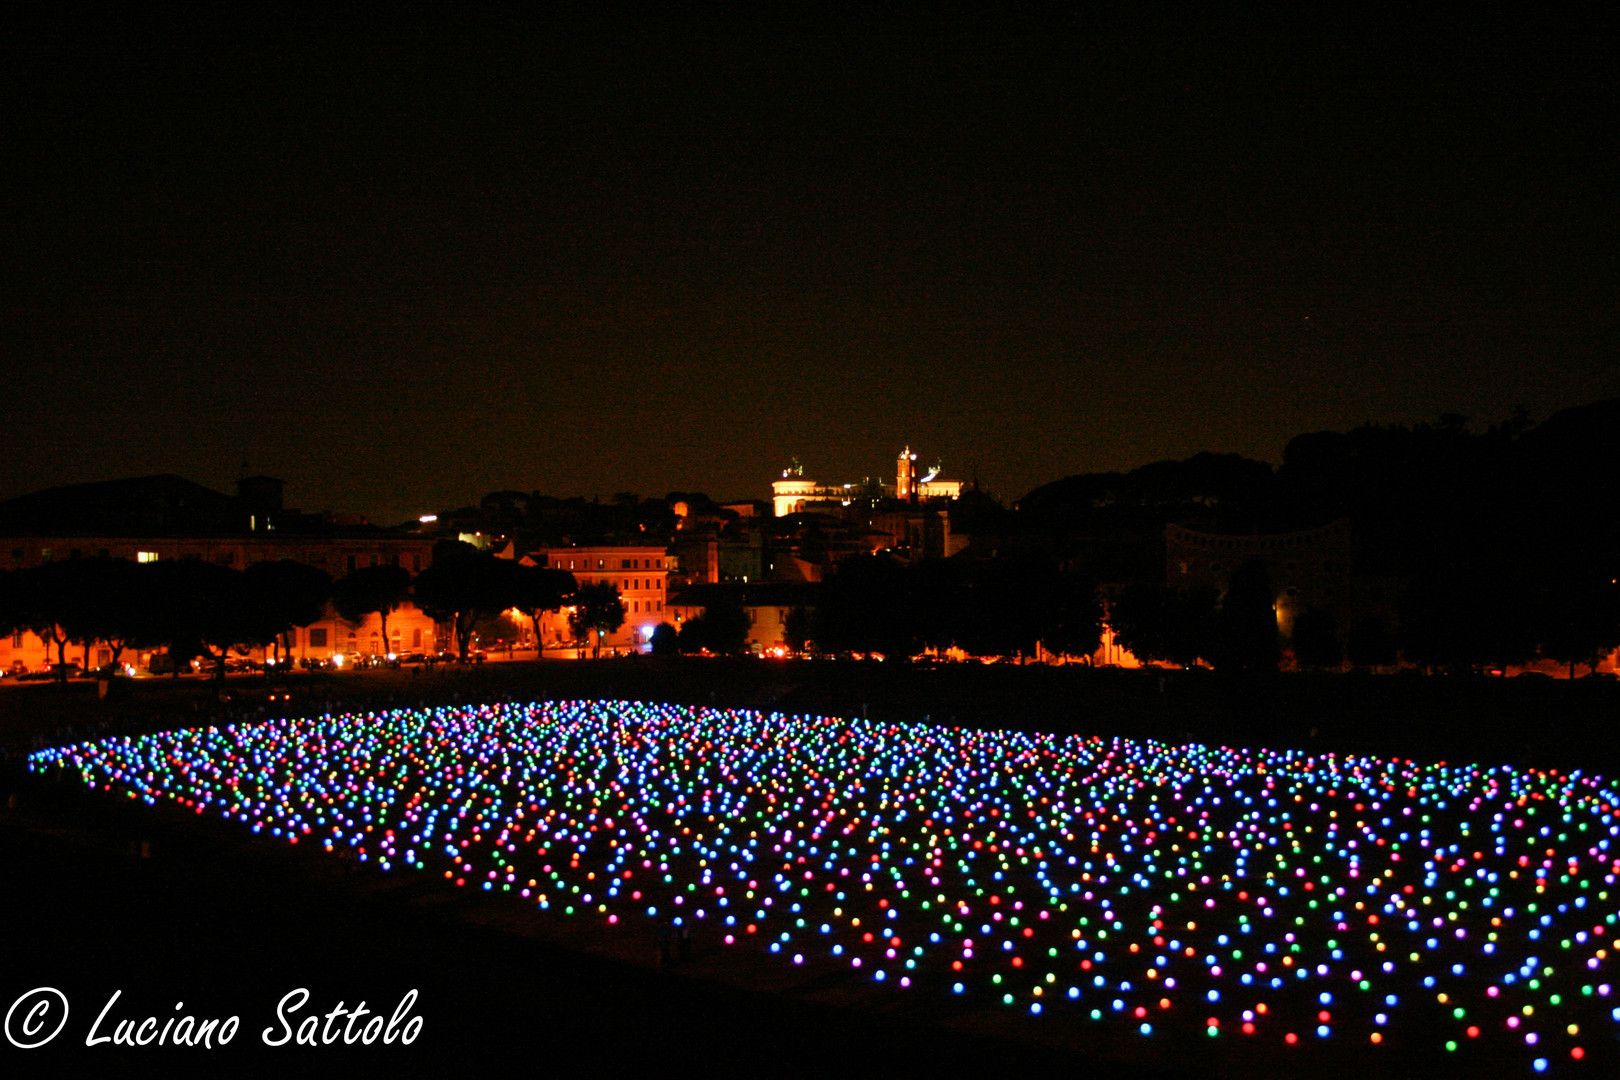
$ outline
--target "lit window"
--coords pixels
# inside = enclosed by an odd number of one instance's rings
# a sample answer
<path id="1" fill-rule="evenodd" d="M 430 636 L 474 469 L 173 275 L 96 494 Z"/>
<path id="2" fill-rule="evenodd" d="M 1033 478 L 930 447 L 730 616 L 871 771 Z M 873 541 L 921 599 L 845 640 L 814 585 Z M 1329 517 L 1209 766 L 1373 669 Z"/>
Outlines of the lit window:
<path id="1" fill-rule="evenodd" d="M 149 563 L 157 561 L 159 557 L 158 553 L 154 551 L 137 551 L 136 555 L 138 563 Z"/>

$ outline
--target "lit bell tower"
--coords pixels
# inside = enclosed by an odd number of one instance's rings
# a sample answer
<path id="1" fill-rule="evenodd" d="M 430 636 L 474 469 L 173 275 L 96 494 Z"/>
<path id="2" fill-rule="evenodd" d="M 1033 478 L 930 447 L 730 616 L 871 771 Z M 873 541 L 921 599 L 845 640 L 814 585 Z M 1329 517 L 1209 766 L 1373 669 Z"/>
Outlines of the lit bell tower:
<path id="1" fill-rule="evenodd" d="M 907 447 L 898 455 L 895 491 L 895 498 L 904 501 L 911 501 L 918 495 L 916 481 L 916 465 L 917 455 Z"/>

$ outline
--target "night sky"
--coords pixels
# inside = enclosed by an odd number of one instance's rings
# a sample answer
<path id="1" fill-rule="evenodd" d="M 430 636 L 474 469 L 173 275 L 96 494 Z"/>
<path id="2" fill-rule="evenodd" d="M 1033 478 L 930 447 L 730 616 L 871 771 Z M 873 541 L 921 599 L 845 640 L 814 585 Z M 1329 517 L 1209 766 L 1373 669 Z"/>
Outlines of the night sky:
<path id="1" fill-rule="evenodd" d="M 792 455 L 824 482 L 889 471 L 903 443 L 1010 500 L 1054 478 L 1214 450 L 1276 461 L 1293 434 L 1462 413 L 1481 423 L 1620 395 L 1616 340 L 1617 24 L 1488 15 L 1467 20 L 1260 5 L 1194 22 L 1168 17 L 1003 14 L 977 5 L 928 16 L 734 12 L 553 18 L 518 6 L 377 21 L 354 17 L 63 8 L 7 30 L 1 48 L 0 242 L 0 498 L 60 483 L 172 471 L 225 490 L 245 471 L 282 477 L 290 506 L 364 513 L 385 524 L 510 488 L 562 495 L 703 490 L 720 499 L 759 498 Z"/>

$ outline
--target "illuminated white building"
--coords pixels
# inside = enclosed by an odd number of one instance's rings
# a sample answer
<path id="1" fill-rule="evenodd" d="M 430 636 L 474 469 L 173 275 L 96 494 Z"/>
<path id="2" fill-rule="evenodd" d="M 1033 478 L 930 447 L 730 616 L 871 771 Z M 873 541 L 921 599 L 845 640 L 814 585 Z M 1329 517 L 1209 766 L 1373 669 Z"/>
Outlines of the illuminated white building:
<path id="1" fill-rule="evenodd" d="M 802 468 L 795 463 L 773 482 L 773 514 L 778 517 L 805 511 L 816 503 L 831 503 L 848 505 L 862 494 L 862 485 L 849 483 L 828 485 L 803 478 Z M 884 496 L 907 502 L 958 498 L 963 487 L 962 481 L 937 479 L 939 469 L 937 465 L 919 477 L 917 463 L 918 455 L 907 446 L 897 457 L 895 483 L 882 488 Z"/>

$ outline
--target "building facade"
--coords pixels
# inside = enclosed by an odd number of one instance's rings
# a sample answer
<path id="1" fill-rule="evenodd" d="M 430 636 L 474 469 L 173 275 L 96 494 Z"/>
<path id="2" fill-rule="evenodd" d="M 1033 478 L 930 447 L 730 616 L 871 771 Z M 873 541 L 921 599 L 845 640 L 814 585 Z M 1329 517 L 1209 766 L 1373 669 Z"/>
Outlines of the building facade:
<path id="1" fill-rule="evenodd" d="M 432 563 L 432 537 L 365 527 L 341 526 L 323 517 L 284 509 L 279 479 L 255 476 L 238 482 L 238 496 L 228 496 L 175 476 L 154 476 L 50 489 L 0 504 L 0 566 L 14 570 L 74 559 L 110 558 L 142 563 L 191 559 L 241 571 L 256 563 L 289 560 L 321 569 L 336 579 L 363 567 L 392 565 L 416 574 Z M 440 635 L 433 621 L 409 603 L 389 616 L 389 641 L 383 639 L 377 614 L 353 626 L 329 611 L 319 622 L 289 631 L 283 640 L 284 653 L 295 660 L 433 650 Z M 30 631 L 0 635 L 0 669 L 37 671 L 55 661 L 54 651 Z M 111 649 L 93 644 L 70 646 L 69 659 L 92 669 L 111 661 Z M 151 651 L 126 652 L 119 660 L 141 667 L 150 663 Z M 263 660 L 263 649 L 245 655 Z"/>
<path id="2" fill-rule="evenodd" d="M 1227 535 L 1208 533 L 1173 524 L 1166 528 L 1166 582 L 1177 587 L 1211 587 L 1223 595 L 1230 584 L 1231 573 L 1246 562 L 1257 561 L 1264 565 L 1273 591 L 1279 631 L 1286 639 L 1292 637 L 1295 619 L 1309 609 L 1331 613 L 1340 627 L 1348 627 L 1351 601 L 1351 529 L 1348 520 L 1339 520 L 1318 528 L 1281 534 Z"/>
<path id="3" fill-rule="evenodd" d="M 105 557 L 148 563 L 163 560 L 193 559 L 239 570 L 256 563 L 292 560 L 324 570 L 335 579 L 361 567 L 395 565 L 416 573 L 431 564 L 432 542 L 424 538 L 387 536 L 319 538 L 268 533 L 248 536 L 182 537 L 8 537 L 0 539 L 9 569 L 21 569 L 58 560 Z M 388 617 L 389 641 L 382 640 L 380 616 L 372 614 L 358 625 L 348 623 L 329 610 L 319 622 L 289 630 L 283 638 L 283 652 L 296 660 L 328 660 L 340 655 L 347 658 L 396 652 L 434 651 L 443 636 L 432 620 L 408 601 Z M 17 631 L 0 637 L 0 670 L 38 671 L 55 662 L 55 650 L 32 631 Z M 90 669 L 112 662 L 110 647 L 93 645 L 69 647 L 68 658 Z M 137 650 L 120 657 L 120 661 L 145 669 L 155 650 Z M 263 661 L 267 650 L 256 648 L 243 655 Z"/>
<path id="4" fill-rule="evenodd" d="M 529 565 L 546 566 L 573 574 L 579 586 L 606 581 L 618 589 L 625 608 L 625 622 L 619 629 L 605 636 L 601 644 L 604 651 L 644 651 L 657 624 L 667 621 L 668 581 L 673 561 L 663 546 L 595 546 L 537 549 L 520 560 Z M 547 614 L 541 621 L 542 648 L 546 650 L 576 647 L 568 619 L 570 608 Z"/>
<path id="5" fill-rule="evenodd" d="M 671 596 L 669 610 L 671 624 L 678 627 L 691 619 L 701 617 L 710 606 L 718 604 L 736 605 L 747 615 L 750 629 L 747 639 L 749 651 L 769 655 L 790 651 L 787 635 L 789 617 L 796 608 L 809 612 L 814 610 L 818 587 L 812 583 L 790 582 L 746 583 L 695 584 L 683 588 Z"/>

